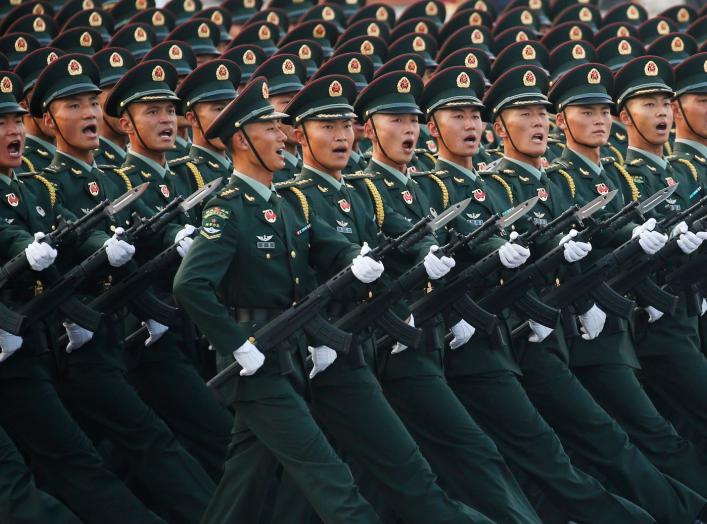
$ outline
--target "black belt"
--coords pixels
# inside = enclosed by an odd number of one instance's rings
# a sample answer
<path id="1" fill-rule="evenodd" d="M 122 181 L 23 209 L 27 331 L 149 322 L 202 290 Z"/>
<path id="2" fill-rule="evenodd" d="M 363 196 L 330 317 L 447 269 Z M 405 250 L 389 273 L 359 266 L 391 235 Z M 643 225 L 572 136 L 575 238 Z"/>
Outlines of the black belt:
<path id="1" fill-rule="evenodd" d="M 280 308 L 234 308 L 233 313 L 236 320 L 243 323 L 256 322 L 267 322 L 275 318 L 285 310 Z"/>

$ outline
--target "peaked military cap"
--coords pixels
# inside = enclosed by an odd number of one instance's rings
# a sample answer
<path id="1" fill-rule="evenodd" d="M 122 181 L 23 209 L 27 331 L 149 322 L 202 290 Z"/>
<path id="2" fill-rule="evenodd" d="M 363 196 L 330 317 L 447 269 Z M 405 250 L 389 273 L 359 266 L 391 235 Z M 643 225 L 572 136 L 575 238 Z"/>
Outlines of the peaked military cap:
<path id="1" fill-rule="evenodd" d="M 669 61 L 672 65 L 676 65 L 697 52 L 698 46 L 694 38 L 689 35 L 675 32 L 661 37 L 654 41 L 647 49 L 648 54 L 659 56 Z"/>
<path id="2" fill-rule="evenodd" d="M 376 113 L 389 114 L 417 114 L 422 115 L 417 102 L 423 91 L 423 85 L 420 76 L 402 71 L 398 71 L 385 74 L 373 80 L 358 96 L 354 104 L 355 111 L 361 120 L 365 122 Z"/>
<path id="3" fill-rule="evenodd" d="M 426 34 L 432 37 L 436 44 L 439 31 L 438 26 L 428 19 L 422 18 L 416 18 L 397 24 L 391 32 L 388 41 L 393 42 L 405 36 L 416 33 Z"/>
<path id="4" fill-rule="evenodd" d="M 258 77 L 262 76 L 268 79 L 268 87 L 270 96 L 299 91 L 304 85 L 306 78 L 306 68 L 300 59 L 295 55 L 275 55 L 264 62 L 254 71 L 253 76 Z"/>
<path id="5" fill-rule="evenodd" d="M 594 44 L 597 48 L 605 42 L 613 38 L 619 37 L 624 38 L 631 37 L 639 39 L 639 36 L 637 28 L 631 25 L 620 22 L 616 22 L 602 27 L 594 36 Z"/>
<path id="6" fill-rule="evenodd" d="M 311 20 L 299 24 L 282 37 L 278 43 L 279 47 L 296 40 L 307 39 L 311 39 L 320 44 L 325 58 L 331 57 L 333 51 L 333 47 L 339 35 L 339 32 L 333 23 L 324 21 Z"/>
<path id="7" fill-rule="evenodd" d="M 164 41 L 169 33 L 175 28 L 176 22 L 171 12 L 162 8 L 150 8 L 139 12 L 132 17 L 128 22 L 128 24 L 140 23 L 150 26 L 155 33 L 157 42 Z"/>
<path id="8" fill-rule="evenodd" d="M 538 20 L 540 26 L 547 26 L 552 24 L 548 16 L 550 9 L 548 0 L 513 0 L 505 6 L 504 11 L 507 11 L 519 7 L 528 8 Z"/>
<path id="9" fill-rule="evenodd" d="M 416 53 L 407 53 L 395 56 L 391 58 L 382 66 L 376 70 L 373 76 L 376 78 L 387 73 L 395 71 L 404 71 L 409 73 L 416 74 L 422 77 L 424 75 L 426 67 L 426 63 L 423 57 Z"/>
<path id="10" fill-rule="evenodd" d="M 598 7 L 592 5 L 580 4 L 577 4 L 569 6 L 557 14 L 553 20 L 553 25 L 558 25 L 567 22 L 580 22 L 587 25 L 594 32 L 596 32 L 601 21 L 601 13 Z"/>
<path id="11" fill-rule="evenodd" d="M 151 9 L 156 7 L 155 0 L 120 0 L 109 10 L 114 19 L 116 28 L 119 28 L 126 24 L 131 18 L 141 11 Z"/>
<path id="12" fill-rule="evenodd" d="M 212 7 L 201 10 L 192 17 L 195 18 L 203 18 L 211 20 L 220 30 L 219 39 L 222 42 L 228 42 L 231 38 L 229 33 L 232 23 L 232 17 L 225 7 Z"/>
<path id="13" fill-rule="evenodd" d="M 36 82 L 30 103 L 30 111 L 33 117 L 39 118 L 47 111 L 52 101 L 74 95 L 86 93 L 98 93 L 99 75 L 98 69 L 90 57 L 82 54 L 66 54 L 50 62 L 39 75 Z"/>
<path id="14" fill-rule="evenodd" d="M 577 5 L 581 6 L 598 7 L 599 0 L 556 0 L 550 2 L 548 16 L 553 20 L 564 10 Z M 597 23 L 599 20 L 597 18 Z"/>
<path id="15" fill-rule="evenodd" d="M 340 7 L 343 11 L 347 19 L 353 15 L 358 9 L 366 3 L 366 0 L 329 0 L 329 2 Z"/>
<path id="16" fill-rule="evenodd" d="M 369 58 L 373 63 L 375 68 L 379 68 L 388 57 L 388 48 L 385 42 L 380 37 L 373 37 L 361 36 L 342 43 L 336 49 L 334 55 L 337 55 L 350 52 L 358 52 Z"/>
<path id="17" fill-rule="evenodd" d="M 0 51 L 5 55 L 9 62 L 10 67 L 14 67 L 25 57 L 31 52 L 40 48 L 39 42 L 32 36 L 26 33 L 10 33 L 0 37 Z"/>
<path id="18" fill-rule="evenodd" d="M 114 28 L 114 23 L 112 17 L 108 12 L 98 8 L 88 10 L 80 11 L 67 20 L 62 27 L 59 37 L 63 36 L 63 33 L 72 28 L 81 27 L 89 27 L 99 33 L 104 43 L 111 39 Z"/>
<path id="19" fill-rule="evenodd" d="M 524 26 L 517 26 L 508 29 L 495 36 L 493 43 L 493 50 L 497 55 L 514 43 L 520 42 L 537 41 L 538 39 L 538 35 L 535 31 Z"/>
<path id="20" fill-rule="evenodd" d="M 485 121 L 492 122 L 503 109 L 534 105 L 551 105 L 546 95 L 549 83 L 548 77 L 544 70 L 536 66 L 517 66 L 507 71 L 498 78 L 488 90 L 483 101 L 486 111 Z"/>
<path id="21" fill-rule="evenodd" d="M 518 8 L 511 9 L 502 13 L 494 26 L 493 33 L 494 35 L 498 35 L 507 29 L 520 26 L 538 33 L 540 25 L 539 19 L 528 7 L 516 7 Z"/>
<path id="22" fill-rule="evenodd" d="M 195 18 L 186 21 L 173 29 L 166 37 L 170 40 L 182 40 L 189 44 L 196 55 L 219 55 L 220 53 L 216 47 L 219 43 L 220 35 L 220 30 L 218 26 L 209 19 Z"/>
<path id="23" fill-rule="evenodd" d="M 287 116 L 285 113 L 277 112 L 269 100 L 269 93 L 267 81 L 264 77 L 255 77 L 247 84 L 235 99 L 228 104 L 206 131 L 205 135 L 207 139 L 219 138 L 226 143 L 230 137 L 246 125 L 250 123 L 281 119 Z"/>
<path id="24" fill-rule="evenodd" d="M 459 29 L 469 26 L 475 27 L 482 26 L 490 29 L 492 25 L 492 21 L 491 17 L 487 12 L 474 9 L 468 9 L 461 11 L 457 11 L 442 27 L 439 31 L 438 42 L 444 42 Z"/>
<path id="25" fill-rule="evenodd" d="M 269 8 L 260 10 L 248 19 L 245 23 L 246 26 L 256 22 L 261 22 L 263 21 L 271 23 L 277 27 L 280 35 L 286 34 L 289 28 L 290 24 L 288 16 L 282 9 L 269 7 Z"/>
<path id="26" fill-rule="evenodd" d="M 542 43 L 535 41 L 528 41 L 526 42 L 517 42 L 509 46 L 497 56 L 491 68 L 490 80 L 493 82 L 498 78 L 506 71 L 514 67 L 530 65 L 536 66 L 546 71 L 549 69 L 549 53 Z"/>
<path id="27" fill-rule="evenodd" d="M 625 2 L 610 9 L 604 16 L 602 20 L 602 26 L 617 22 L 625 23 L 637 27 L 648 18 L 647 12 L 643 6 L 635 2 Z"/>
<path id="28" fill-rule="evenodd" d="M 107 47 L 95 54 L 93 58 L 94 62 L 98 68 L 100 80 L 99 87 L 102 88 L 113 85 L 129 71 L 136 63 L 135 59 L 130 51 L 124 48 L 114 47 Z"/>
<path id="29" fill-rule="evenodd" d="M 707 93 L 707 52 L 701 52 L 686 59 L 680 64 L 674 68 L 676 95 L 680 95 L 688 93 Z"/>
<path id="30" fill-rule="evenodd" d="M 42 45 L 47 45 L 57 35 L 58 31 L 55 23 L 51 17 L 47 15 L 35 15 L 29 14 L 21 17 L 11 24 L 7 30 L 8 33 L 21 32 L 31 34 Z"/>
<path id="31" fill-rule="evenodd" d="M 587 41 L 582 40 L 578 41 L 571 41 L 563 43 L 554 49 L 550 54 L 550 60 L 549 67 L 551 74 L 551 78 L 553 82 L 565 72 L 581 64 L 597 61 L 597 53 L 593 46 Z"/>
<path id="32" fill-rule="evenodd" d="M 87 11 L 91 11 L 100 7 L 102 2 L 95 2 L 92 0 L 70 0 L 62 3 L 63 4 L 60 10 L 53 15 L 53 18 L 58 27 L 63 28 L 67 21 L 79 13 Z"/>
<path id="33" fill-rule="evenodd" d="M 63 31 L 49 45 L 59 49 L 67 53 L 79 53 L 86 54 L 90 56 L 94 54 L 103 47 L 103 40 L 100 33 L 96 30 L 85 27 L 77 27 Z"/>
<path id="34" fill-rule="evenodd" d="M 119 29 L 108 44 L 111 47 L 123 47 L 129 50 L 137 60 L 141 60 L 152 48 L 157 42 L 156 35 L 150 26 L 144 23 L 133 23 L 124 25 L 121 29 Z"/>
<path id="35" fill-rule="evenodd" d="M 271 0 L 268 6 L 283 9 L 286 13 L 291 22 L 298 20 L 305 12 L 313 6 L 316 2 L 309 0 Z"/>
<path id="36" fill-rule="evenodd" d="M 399 54 L 412 53 L 418 54 L 424 59 L 426 67 L 431 68 L 438 65 L 434 58 L 437 53 L 437 44 L 435 40 L 431 35 L 423 33 L 413 33 L 401 37 L 389 45 L 389 55 L 394 56 Z"/>
<path id="37" fill-rule="evenodd" d="M 638 27 L 638 33 L 641 40 L 645 45 L 649 45 L 660 37 L 677 31 L 677 23 L 667 17 L 661 16 L 657 16 L 647 20 Z"/>
<path id="38" fill-rule="evenodd" d="M 292 54 L 298 56 L 306 68 L 306 77 L 308 78 L 315 74 L 324 60 L 323 51 L 321 47 L 316 41 L 309 39 L 303 39 L 290 42 L 281 47 L 273 56 L 284 54 Z"/>
<path id="39" fill-rule="evenodd" d="M 357 90 L 361 90 L 366 87 L 373 77 L 374 69 L 372 61 L 367 57 L 359 53 L 345 53 L 339 55 L 333 56 L 316 71 L 311 78 L 310 82 L 325 76 L 338 75 L 346 76 L 353 81 Z"/>
<path id="40" fill-rule="evenodd" d="M 482 108 L 483 104 L 480 99 L 483 95 L 485 82 L 479 71 L 461 66 L 447 68 L 434 74 L 428 81 L 419 100 L 420 107 L 428 118 L 435 111 L 439 109 L 459 107 L 475 107 Z"/>
<path id="41" fill-rule="evenodd" d="M 196 55 L 190 46 L 186 42 L 177 40 L 168 40 L 156 46 L 146 54 L 143 60 L 163 60 L 172 64 L 176 68 L 178 76 L 185 76 L 190 74 L 197 66 L 197 60 Z"/>
<path id="42" fill-rule="evenodd" d="M 256 68 L 265 61 L 267 57 L 262 49 L 258 46 L 254 44 L 242 44 L 226 50 L 219 58 L 230 60 L 238 65 L 241 73 L 241 84 L 248 82 Z"/>
<path id="43" fill-rule="evenodd" d="M 446 18 L 446 8 L 444 3 L 439 0 L 420 0 L 408 6 L 399 17 L 396 23 L 398 25 L 410 19 L 423 18 L 429 19 L 441 27 Z"/>
<path id="44" fill-rule="evenodd" d="M 237 36 L 233 38 L 228 47 L 233 47 L 244 44 L 256 44 L 261 47 L 267 56 L 272 55 L 278 48 L 275 42 L 279 39 L 279 30 L 276 25 L 265 21 L 259 21 L 246 24 Z"/>
<path id="45" fill-rule="evenodd" d="M 20 106 L 18 102 L 23 98 L 23 84 L 20 78 L 15 74 L 8 71 L 0 70 L 0 115 L 15 114 L 23 114 L 28 112 L 24 108 Z"/>
<path id="46" fill-rule="evenodd" d="M 357 90 L 353 81 L 344 75 L 328 75 L 313 80 L 307 83 L 301 91 L 295 95 L 284 110 L 288 116 L 283 120 L 290 125 L 297 125 L 307 120 L 343 120 L 356 118 L 352 105 L 356 97 Z"/>
<path id="47" fill-rule="evenodd" d="M 638 96 L 656 93 L 674 94 L 672 87 L 674 76 L 672 68 L 666 60 L 660 57 L 648 55 L 632 59 L 615 74 L 615 96 L 617 108 L 619 111 L 628 99 Z"/>
<path id="48" fill-rule="evenodd" d="M 0 53 L 0 70 L 8 71 L 10 69 L 9 62 L 4 54 Z"/>
<path id="49" fill-rule="evenodd" d="M 688 28 L 686 32 L 694 38 L 700 44 L 701 44 L 707 41 L 707 14 L 699 18 L 692 23 Z"/>
<path id="50" fill-rule="evenodd" d="M 20 18 L 27 15 L 46 15 L 52 18 L 53 14 L 53 8 L 47 3 L 43 1 L 33 1 L 20 3 L 11 9 L 8 13 L 4 15 L 0 21 L 0 34 L 4 34 L 8 32 L 11 25 Z"/>
<path id="51" fill-rule="evenodd" d="M 554 82 L 548 94 L 548 98 L 553 104 L 558 113 L 562 111 L 568 106 L 577 105 L 586 105 L 605 104 L 613 107 L 613 89 L 614 85 L 613 74 L 609 68 L 602 64 L 594 63 L 586 63 L 572 68 Z"/>
<path id="52" fill-rule="evenodd" d="M 371 18 L 357 21 L 347 27 L 337 40 L 336 45 L 337 46 L 350 40 L 361 36 L 378 37 L 386 42 L 390 41 L 390 28 L 387 23 L 378 21 Z"/>
<path id="53" fill-rule="evenodd" d="M 346 15 L 339 5 L 328 3 L 323 3 L 321 4 L 317 4 L 306 11 L 299 20 L 299 23 L 316 20 L 317 21 L 325 21 L 333 24 L 340 33 L 346 25 Z"/>
<path id="54" fill-rule="evenodd" d="M 490 0 L 466 0 L 457 6 L 457 11 L 465 10 L 470 8 L 486 12 L 494 19 L 495 19 L 498 13 L 494 3 Z"/>
<path id="55" fill-rule="evenodd" d="M 263 3 L 262 0 L 226 0 L 220 4 L 221 6 L 227 9 L 231 14 L 231 23 L 237 25 L 244 25 L 252 16 L 260 11 Z"/>
<path id="56" fill-rule="evenodd" d="M 33 88 L 40 73 L 45 69 L 47 65 L 65 54 L 62 50 L 50 47 L 42 47 L 27 54 L 15 67 L 14 71 L 22 80 L 25 92 Z"/>
<path id="57" fill-rule="evenodd" d="M 686 4 L 680 4 L 671 7 L 659 14 L 673 20 L 678 24 L 678 29 L 685 30 L 692 22 L 698 18 L 698 13 L 696 9 Z"/>
<path id="58" fill-rule="evenodd" d="M 646 50 L 642 43 L 637 38 L 629 37 L 615 37 L 605 42 L 596 49 L 597 53 L 597 61 L 606 65 L 613 71 L 617 71 L 632 59 L 646 54 Z"/>
<path id="59" fill-rule="evenodd" d="M 468 48 L 464 48 L 458 50 L 451 54 L 441 61 L 437 69 L 437 72 L 449 67 L 461 66 L 476 70 L 481 74 L 486 84 L 490 85 L 489 79 L 491 71 L 491 63 L 486 53 L 482 49 Z"/>
<path id="60" fill-rule="evenodd" d="M 540 41 L 548 49 L 553 49 L 569 40 L 574 41 L 584 40 L 589 41 L 593 41 L 593 31 L 589 25 L 579 22 L 566 22 L 555 26 L 542 37 Z"/>
<path id="61" fill-rule="evenodd" d="M 359 8 L 349 19 L 349 25 L 364 19 L 373 18 L 380 22 L 385 22 L 391 27 L 395 25 L 396 21 L 396 14 L 393 8 L 384 3 L 370 3 Z"/>
<path id="62" fill-rule="evenodd" d="M 174 92 L 178 81 L 177 70 L 168 62 L 160 60 L 148 60 L 140 63 L 129 70 L 116 84 L 105 102 L 105 112 L 110 116 L 119 118 L 131 103 L 157 102 L 174 102 L 179 110 L 179 99 Z"/>
<path id="63" fill-rule="evenodd" d="M 455 51 L 462 48 L 472 47 L 484 50 L 490 58 L 494 57 L 491 47 L 493 43 L 493 39 L 488 28 L 482 26 L 474 27 L 469 26 L 459 29 L 449 36 L 442 45 L 438 54 L 437 59 L 442 60 Z"/>
<path id="64" fill-rule="evenodd" d="M 170 11 L 174 16 L 176 24 L 179 25 L 191 18 L 203 8 L 201 0 L 170 0 L 163 6 L 165 10 Z"/>
<path id="65" fill-rule="evenodd" d="M 176 95 L 182 102 L 182 108 L 184 112 L 191 110 L 196 103 L 203 102 L 231 100 L 236 97 L 236 90 L 240 83 L 240 71 L 236 63 L 226 59 L 215 58 L 197 68 L 182 81 L 176 91 Z"/>

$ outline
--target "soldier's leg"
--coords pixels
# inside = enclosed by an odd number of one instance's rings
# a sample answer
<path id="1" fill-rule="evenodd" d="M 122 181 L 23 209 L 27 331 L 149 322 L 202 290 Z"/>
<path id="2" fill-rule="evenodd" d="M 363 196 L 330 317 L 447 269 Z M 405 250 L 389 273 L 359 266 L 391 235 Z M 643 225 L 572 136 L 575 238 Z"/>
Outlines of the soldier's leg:
<path id="1" fill-rule="evenodd" d="M 80 524 L 80 520 L 67 508 L 52 496 L 36 487 L 30 471 L 7 434 L 0 427 L 0 522 L 7 524 Z"/>
<path id="2" fill-rule="evenodd" d="M 543 490 L 556 506 L 578 522 L 627 523 L 646 523 L 655 521 L 645 511 L 631 503 L 608 492 L 597 480 L 574 467 L 564 450 L 558 437 L 530 401 L 515 374 L 509 371 L 498 371 L 477 375 L 448 377 L 449 384 L 476 421 L 494 440 L 505 459 L 530 476 Z"/>
<path id="3" fill-rule="evenodd" d="M 493 442 L 478 426 L 441 376 L 428 376 L 388 381 L 383 386 L 386 396 L 421 448 L 424 455 L 440 479 L 440 483 L 450 496 L 476 508 L 497 522 L 512 523 L 541 522 Z"/>
<path id="4" fill-rule="evenodd" d="M 215 484 L 197 461 L 177 441 L 174 435 L 166 425 L 140 397 L 120 369 L 92 369 L 90 374 L 81 370 L 70 369 L 66 380 L 62 381 L 60 388 L 63 397 L 81 425 L 94 440 L 107 439 L 115 446 L 119 454 L 126 458 L 130 468 L 130 473 L 136 477 L 155 505 L 155 509 L 170 522 L 195 522 L 200 519 L 215 489 Z"/>
<path id="5" fill-rule="evenodd" d="M 8 380 L 0 383 L 0 396 L 7 400 L 0 411 L 0 422 L 14 440 L 20 443 L 30 451 L 33 460 L 46 476 L 48 490 L 60 497 L 83 522 L 101 524 L 148 523 L 163 522 L 155 516 L 107 469 L 86 435 L 81 430 L 61 402 L 52 384 L 46 379 L 28 379 Z"/>
<path id="6" fill-rule="evenodd" d="M 678 434 L 673 427 L 657 410 L 639 382 L 633 369 L 625 365 L 618 364 L 574 368 L 574 373 L 597 401 L 621 426 L 628 434 L 631 440 L 661 471 L 682 482 L 705 497 L 707 493 L 707 457 L 692 443 Z"/>
<path id="7" fill-rule="evenodd" d="M 530 357 L 524 362 L 522 382 L 531 399 L 548 423 L 557 431 L 564 443 L 604 473 L 618 493 L 637 503 L 651 513 L 658 521 L 668 523 L 688 523 L 696 519 L 707 503 L 704 498 L 681 483 L 662 474 L 630 441 L 628 436 L 614 420 L 602 409 L 565 364 L 551 351 L 537 347 L 529 347 L 527 353 Z M 553 340 L 545 340 L 549 344 L 553 344 Z"/>

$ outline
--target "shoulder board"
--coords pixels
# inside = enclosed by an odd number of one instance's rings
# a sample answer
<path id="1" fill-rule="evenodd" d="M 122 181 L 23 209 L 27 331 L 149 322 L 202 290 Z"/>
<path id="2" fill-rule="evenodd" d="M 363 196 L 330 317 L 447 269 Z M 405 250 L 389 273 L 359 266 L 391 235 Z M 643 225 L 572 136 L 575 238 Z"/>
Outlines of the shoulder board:
<path id="1" fill-rule="evenodd" d="M 546 171 L 552 168 L 569 168 L 571 167 L 571 163 L 563 159 L 557 158 L 555 159 L 554 159 L 550 167 L 546 169 Z"/>
<path id="2" fill-rule="evenodd" d="M 633 166 L 641 166 L 645 164 L 645 160 L 642 158 L 635 158 L 628 163 L 628 165 Z"/>
<path id="3" fill-rule="evenodd" d="M 547 141 L 552 144 L 558 144 L 563 143 L 563 140 L 561 138 L 552 136 L 548 136 Z"/>
<path id="4" fill-rule="evenodd" d="M 490 149 L 486 149 L 486 152 L 492 155 L 495 155 L 499 157 L 503 157 L 504 155 L 503 151 L 499 148 L 494 148 Z"/>
<path id="5" fill-rule="evenodd" d="M 41 174 L 39 172 L 29 171 L 30 172 L 16 173 L 15 172 L 15 176 L 19 179 L 28 178 Z"/>
<path id="6" fill-rule="evenodd" d="M 692 158 L 696 160 L 700 163 L 703 164 L 707 164 L 707 158 L 694 154 L 696 155 L 692 155 L 691 159 Z"/>
<path id="7" fill-rule="evenodd" d="M 348 181 L 353 180 L 368 179 L 372 179 L 376 176 L 374 174 L 365 172 L 363 171 L 359 171 L 353 174 L 343 175 L 343 178 Z"/>
<path id="8" fill-rule="evenodd" d="M 223 190 L 218 194 L 219 197 L 225 199 L 231 199 L 242 193 L 241 192 L 240 189 L 235 186 L 229 185 Z"/>
<path id="9" fill-rule="evenodd" d="M 58 166 L 50 165 L 42 169 L 41 173 L 46 173 L 52 175 L 57 174 L 59 171 Z"/>
<path id="10" fill-rule="evenodd" d="M 189 161 L 194 161 L 194 159 L 189 155 L 184 155 L 186 156 L 179 157 L 168 161 L 168 166 L 171 167 L 182 165 Z"/>
<path id="11" fill-rule="evenodd" d="M 106 171 L 111 171 L 120 174 L 126 175 L 131 173 L 136 170 L 136 166 L 130 165 L 125 165 L 121 166 L 104 166 L 108 169 L 103 169 Z"/>
<path id="12" fill-rule="evenodd" d="M 678 157 L 678 155 L 676 154 L 671 154 L 666 156 L 665 155 L 665 159 L 669 161 L 673 161 L 677 159 Z"/>
<path id="13" fill-rule="evenodd" d="M 286 181 L 275 183 L 274 186 L 277 189 L 285 189 L 293 187 L 299 187 L 297 188 L 307 187 L 312 184 L 313 180 L 310 178 L 306 178 L 302 179 L 291 179 Z"/>
<path id="14" fill-rule="evenodd" d="M 411 178 L 416 178 L 434 176 L 441 179 L 445 178 L 449 176 L 449 172 L 446 170 L 432 170 L 428 171 L 424 171 L 416 172 L 410 174 Z"/>
<path id="15" fill-rule="evenodd" d="M 603 157 L 599 160 L 604 164 L 610 164 L 617 161 L 618 160 L 614 157 L 612 156 L 606 156 L 608 157 Z"/>
<path id="16" fill-rule="evenodd" d="M 554 174 L 558 172 L 562 169 L 566 169 L 568 166 L 563 164 L 555 163 L 554 163 L 545 169 L 545 173 L 549 175 L 550 174 Z"/>

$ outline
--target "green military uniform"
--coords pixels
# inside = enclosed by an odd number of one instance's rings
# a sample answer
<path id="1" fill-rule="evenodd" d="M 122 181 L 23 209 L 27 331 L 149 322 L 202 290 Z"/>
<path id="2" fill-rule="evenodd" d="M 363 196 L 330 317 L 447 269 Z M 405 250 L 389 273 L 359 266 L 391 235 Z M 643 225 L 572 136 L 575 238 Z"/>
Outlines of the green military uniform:
<path id="1" fill-rule="evenodd" d="M 705 499 L 678 482 L 664 475 L 629 441 L 629 437 L 620 427 L 598 404 L 570 370 L 569 348 L 565 340 L 562 325 L 558 322 L 553 333 L 539 343 L 521 341 L 515 345 L 514 352 L 523 372 L 522 383 L 532 401 L 569 448 L 602 472 L 617 492 L 638 504 L 660 521 L 683 522 L 697 518 L 705 503 Z M 560 214 L 570 203 L 559 187 L 541 170 L 506 156 L 495 168 L 496 181 L 505 188 L 515 204 L 537 195 L 540 200 L 531 213 L 533 222 L 541 227 Z M 549 78 L 540 68 L 525 66 L 511 70 L 501 77 L 487 93 L 485 103 L 491 122 L 505 107 L 523 105 L 550 105 L 545 95 Z M 545 286 L 552 285 L 554 275 L 547 275 Z M 578 270 L 577 266 L 569 266 L 559 274 Z M 543 246 L 535 245 L 533 250 L 536 258 Z"/>
<path id="2" fill-rule="evenodd" d="M 245 174 L 237 174 L 223 191 L 207 205 L 203 215 L 203 228 L 177 274 L 173 285 L 177 298 L 217 351 L 222 367 L 233 362 L 232 352 L 243 344 L 257 327 L 304 296 L 313 285 L 310 262 L 320 268 L 343 267 L 358 253 L 358 249 L 324 224 L 304 206 L 292 207 L 271 189 Z M 358 493 L 349 470 L 339 459 L 314 421 L 303 399 L 304 372 L 299 355 L 302 339 L 296 336 L 284 350 L 293 352 L 295 364 L 294 373 L 282 375 L 275 351 L 266 351 L 263 367 L 252 375 L 240 377 L 236 391 L 236 418 L 223 476 L 203 522 L 221 523 L 227 521 L 257 522 L 266 503 L 266 494 L 276 471 L 261 468 L 271 466 L 273 453 L 324 521 L 369 523 L 378 521 L 375 513 Z M 274 112 L 268 100 L 268 89 L 264 78 L 258 77 L 252 81 L 207 130 L 207 138 L 218 137 L 228 143 L 236 130 L 247 132 L 249 122 L 266 122 L 284 115 Z"/>
<path id="3" fill-rule="evenodd" d="M 50 318 L 34 326 L 31 331 L 23 334 L 23 345 L 14 355 L 0 365 L 0 389 L 4 398 L 11 399 L 0 414 L 0 422 L 16 442 L 30 451 L 38 470 L 46 476 L 48 490 L 61 498 L 82 521 L 89 522 L 159 522 L 106 467 L 87 436 L 83 433 L 60 400 L 54 385 L 56 370 L 51 352 L 57 333 L 55 325 L 58 318 Z M 51 183 L 39 174 L 20 178 L 4 176 L 0 177 L 4 195 L 0 205 L 0 250 L 4 262 L 21 253 L 32 241 L 32 233 L 49 231 L 56 225 L 56 215 L 60 213 L 68 218 L 73 216 L 56 202 L 56 192 Z M 2 300 L 9 307 L 21 306 L 36 294 L 44 280 L 39 273 L 19 277 L 2 290 Z M 1 80 L 4 90 L 0 96 L 2 111 L 8 113 L 24 113 L 16 102 L 21 90 L 21 83 L 17 77 L 6 73 Z M 99 246 L 100 238 L 93 234 L 80 246 L 73 246 L 76 257 L 85 256 Z M 86 485 L 98 489 L 90 497 L 86 496 Z M 6 479 L 11 479 L 12 469 L 8 469 Z"/>

